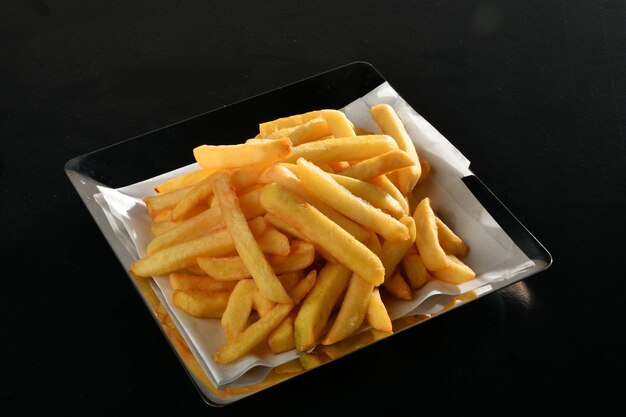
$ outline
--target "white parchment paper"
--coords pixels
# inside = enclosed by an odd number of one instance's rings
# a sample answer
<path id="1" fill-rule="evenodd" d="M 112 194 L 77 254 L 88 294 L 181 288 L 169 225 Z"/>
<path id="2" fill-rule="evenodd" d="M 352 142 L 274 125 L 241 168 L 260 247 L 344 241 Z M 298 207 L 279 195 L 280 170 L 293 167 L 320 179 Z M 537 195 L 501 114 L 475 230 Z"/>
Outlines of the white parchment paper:
<path id="1" fill-rule="evenodd" d="M 386 299 L 389 313 L 392 319 L 411 314 L 424 314 L 435 313 L 443 307 L 440 303 L 427 301 L 442 295 L 457 295 L 473 290 L 485 294 L 492 283 L 513 278 L 535 264 L 515 244 L 460 180 L 471 173 L 470 162 L 428 122 L 410 107 L 388 83 L 383 83 L 368 94 L 341 109 L 355 125 L 372 132 L 381 132 L 370 115 L 370 106 L 385 102 L 394 108 L 405 125 L 416 147 L 419 156 L 428 160 L 432 167 L 429 181 L 419 187 L 420 197 L 430 196 L 435 213 L 468 244 L 470 250 L 464 261 L 478 274 L 474 280 L 458 285 L 432 280 L 415 293 L 412 301 L 403 301 L 390 298 Z M 298 354 L 294 351 L 274 355 L 268 349 L 249 354 L 230 364 L 220 365 L 212 361 L 212 355 L 226 343 L 220 320 L 194 318 L 176 307 L 172 301 L 172 289 L 166 276 L 154 277 L 154 289 L 170 313 L 200 364 L 217 387 L 254 384 L 261 381 L 272 367 L 296 358 Z M 151 238 L 150 227 L 151 221 L 142 198 L 154 194 L 154 186 L 168 179 L 199 168 L 196 163 L 126 187 L 115 189 L 100 187 L 94 198 L 100 204 L 116 235 L 133 256 L 142 257 Z"/>

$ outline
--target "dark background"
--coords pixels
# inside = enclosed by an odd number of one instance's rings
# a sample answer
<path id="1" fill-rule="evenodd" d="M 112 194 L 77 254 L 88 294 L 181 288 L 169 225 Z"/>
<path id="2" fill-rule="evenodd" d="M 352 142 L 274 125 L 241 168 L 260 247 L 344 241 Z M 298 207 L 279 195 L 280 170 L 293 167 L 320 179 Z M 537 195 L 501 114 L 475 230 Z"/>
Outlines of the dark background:
<path id="1" fill-rule="evenodd" d="M 446 415 L 469 412 L 510 415 L 531 415 L 567 411 L 600 411 L 620 404 L 624 393 L 618 386 L 625 373 L 624 254 L 626 91 L 626 4 L 622 1 L 431 1 L 276 1 L 270 2 L 13 0 L 0 4 L 0 258 L 2 262 L 0 345 L 2 357 L 0 413 L 17 416 L 38 406 L 51 411 L 81 411 L 87 414 L 131 412 L 154 415 L 238 415 L 265 412 L 275 415 L 329 414 L 344 406 L 352 414 L 378 411 L 393 415 Z M 353 61 L 367 61 L 376 67 L 404 98 L 472 161 L 472 169 L 553 254 L 554 265 L 540 274 L 330 364 L 221 409 L 209 407 L 201 399 L 141 301 L 123 269 L 63 171 L 65 162 L 76 156 Z"/>

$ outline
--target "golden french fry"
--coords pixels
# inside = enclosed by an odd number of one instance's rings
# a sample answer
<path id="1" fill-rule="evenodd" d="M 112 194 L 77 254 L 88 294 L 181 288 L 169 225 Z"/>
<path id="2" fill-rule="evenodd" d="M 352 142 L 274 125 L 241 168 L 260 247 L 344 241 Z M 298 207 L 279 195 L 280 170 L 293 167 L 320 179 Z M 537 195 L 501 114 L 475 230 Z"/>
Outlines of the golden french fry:
<path id="1" fill-rule="evenodd" d="M 221 215 L 220 207 L 212 207 L 197 215 L 179 223 L 175 223 L 169 230 L 156 236 L 151 240 L 146 249 L 148 256 L 161 250 L 179 243 L 197 238 L 213 231 L 220 227 L 224 227 Z"/>
<path id="2" fill-rule="evenodd" d="M 197 205 L 206 201 L 213 192 L 213 184 L 215 180 L 221 173 L 220 171 L 216 171 L 192 187 L 180 200 L 173 209 L 172 214 L 172 220 L 177 222 L 183 220 L 188 217 L 187 213 Z"/>
<path id="3" fill-rule="evenodd" d="M 181 200 L 192 187 L 186 187 L 178 190 L 166 193 L 153 196 L 149 196 L 142 198 L 145 204 L 149 215 L 153 217 L 155 213 L 168 209 L 173 209 L 177 203 Z"/>
<path id="4" fill-rule="evenodd" d="M 410 286 L 414 291 L 424 286 L 431 278 L 431 276 L 421 258 L 418 254 L 412 254 L 408 253 L 402 260 L 402 266 L 407 280 Z"/>
<path id="5" fill-rule="evenodd" d="M 268 223 L 275 227 L 279 230 L 297 239 L 304 241 L 310 242 L 309 239 L 296 228 L 291 226 L 285 221 L 281 218 L 271 213 L 266 213 L 264 217 Z M 336 259 L 322 247 L 313 243 L 317 252 L 323 257 L 327 260 L 333 263 L 337 263 Z"/>
<path id="6" fill-rule="evenodd" d="M 295 316 L 293 309 L 288 316 L 268 335 L 268 344 L 272 353 L 279 353 L 291 350 L 295 348 L 294 333 L 294 324 Z"/>
<path id="7" fill-rule="evenodd" d="M 386 175 L 380 175 L 369 180 L 371 183 L 380 187 L 395 199 L 396 199 L 406 214 L 410 213 L 409 209 L 409 205 L 406 196 L 402 195 L 395 185 L 389 179 Z"/>
<path id="8" fill-rule="evenodd" d="M 349 269 L 360 274 L 362 278 L 376 285 L 382 284 L 384 277 L 384 269 L 379 258 L 375 255 L 364 245 L 343 229 L 333 222 L 312 206 L 294 195 L 278 184 L 267 184 L 263 192 L 260 201 L 267 211 L 281 218 L 293 227 L 298 229 L 313 243 L 322 247 L 336 259 Z"/>
<path id="9" fill-rule="evenodd" d="M 407 167 L 397 171 L 397 175 L 398 187 L 402 194 L 406 195 L 414 188 L 421 174 L 421 167 L 417 153 L 414 144 L 405 128 L 403 123 L 394 109 L 389 104 L 381 104 L 371 107 L 371 114 L 377 125 L 381 128 L 382 132 L 394 138 L 398 145 L 399 149 L 405 151 L 415 162 L 414 166 Z"/>
<path id="10" fill-rule="evenodd" d="M 282 273 L 277 275 L 285 290 L 289 292 L 293 290 L 300 281 L 305 278 L 303 269 L 299 269 L 293 271 Z"/>
<path id="11" fill-rule="evenodd" d="M 297 165 L 289 164 L 276 164 L 268 169 L 262 176 L 264 181 L 268 183 L 277 183 L 281 185 L 289 191 L 313 206 L 360 241 L 364 241 L 368 238 L 369 234 L 366 229 L 342 214 L 306 190 L 299 179 L 293 171 L 297 171 Z"/>
<path id="12" fill-rule="evenodd" d="M 437 216 L 436 220 L 439 242 L 444 251 L 448 254 L 456 256 L 458 258 L 464 257 L 468 251 L 468 245 L 457 235 Z"/>
<path id="13" fill-rule="evenodd" d="M 221 318 L 232 292 L 228 291 L 213 291 L 209 292 L 201 291 L 185 291 L 179 290 L 173 292 L 173 301 L 175 305 L 187 313 L 195 317 L 206 318 Z"/>
<path id="14" fill-rule="evenodd" d="M 299 175 L 303 185 L 309 192 L 347 217 L 372 230 L 389 240 L 406 240 L 409 236 L 407 227 L 393 217 L 353 194 L 334 180 L 332 176 L 310 162 L 300 158 L 297 162 Z"/>
<path id="15" fill-rule="evenodd" d="M 172 178 L 154 186 L 154 190 L 159 194 L 164 194 L 184 188 L 191 187 L 210 175 L 214 172 L 213 170 L 201 168 L 191 172 Z"/>
<path id="16" fill-rule="evenodd" d="M 228 257 L 199 257 L 197 261 L 201 268 L 209 275 L 218 280 L 225 281 L 239 280 L 251 277 L 253 275 L 246 266 L 242 257 L 238 256 L 230 256 Z M 284 256 L 278 255 L 267 255 L 267 260 L 275 274 L 280 274 L 303 269 L 309 266 L 313 263 L 315 255 L 315 247 L 310 243 L 302 241 L 294 241 L 291 245 L 291 249 L 288 255 Z"/>
<path id="17" fill-rule="evenodd" d="M 254 310 L 258 313 L 259 317 L 262 317 L 270 311 L 274 307 L 275 303 L 269 300 L 257 289 L 254 294 L 253 299 L 253 306 Z M 238 282 L 236 281 L 229 281 L 232 282 Z"/>
<path id="18" fill-rule="evenodd" d="M 323 118 L 327 123 L 329 127 L 331 134 L 336 137 L 343 137 L 356 136 L 353 125 L 343 112 L 337 110 L 329 109 L 325 109 L 320 111 Z"/>
<path id="19" fill-rule="evenodd" d="M 288 116 L 289 117 L 282 117 L 271 121 L 265 122 L 259 124 L 259 132 L 262 137 L 264 137 L 269 134 L 278 130 L 296 126 L 301 125 L 309 121 L 320 117 L 321 115 L 319 110 L 315 110 L 310 112 Z"/>
<path id="20" fill-rule="evenodd" d="M 228 230 L 225 228 L 214 231 L 204 236 L 187 241 L 182 242 L 158 251 L 138 260 L 131 264 L 131 269 L 136 275 L 146 277 L 162 275 L 177 271 L 196 264 L 196 258 L 203 256 L 224 256 L 232 253 L 235 248 L 234 242 Z M 263 233 L 268 225 L 263 217 L 258 217 L 250 221 L 249 228 L 257 235 Z"/>
<path id="21" fill-rule="evenodd" d="M 335 181 L 350 191 L 354 195 L 367 201 L 372 205 L 380 209 L 398 219 L 406 215 L 405 211 L 398 201 L 395 199 L 384 190 L 376 185 L 360 180 L 336 174 L 330 174 Z"/>
<path id="22" fill-rule="evenodd" d="M 160 235 L 177 226 L 178 224 L 169 220 L 163 220 L 165 221 L 161 221 L 153 222 L 151 226 L 151 233 L 153 237 Z"/>
<path id="23" fill-rule="evenodd" d="M 238 281 L 230 296 L 229 300 L 221 318 L 221 323 L 227 339 L 229 341 L 235 340 L 242 331 L 246 327 L 248 319 L 252 310 L 253 296 L 257 288 L 253 279 L 245 279 Z"/>
<path id="24" fill-rule="evenodd" d="M 363 322 L 369 305 L 370 299 L 374 286 L 357 275 L 353 274 L 349 282 L 338 313 L 331 327 L 320 343 L 327 345 L 335 343 L 352 335 L 356 332 Z"/>
<path id="25" fill-rule="evenodd" d="M 295 303 L 284 303 L 275 304 L 273 308 L 249 326 L 234 340 L 227 343 L 217 352 L 213 356 L 214 360 L 218 363 L 222 364 L 229 363 L 239 358 L 255 347 L 267 338 L 270 333 L 274 329 L 282 322 L 292 309 L 313 287 L 316 280 L 316 271 L 312 270 L 289 294 L 290 300 L 293 299 Z"/>
<path id="26" fill-rule="evenodd" d="M 406 226 L 409 233 L 409 238 L 403 241 L 385 241 L 382 245 L 380 256 L 383 265 L 385 269 L 385 281 L 391 277 L 396 267 L 401 261 L 412 246 L 413 248 L 416 238 L 416 227 L 414 219 L 410 216 L 405 216 L 399 221 Z"/>
<path id="27" fill-rule="evenodd" d="M 303 270 L 297 270 L 278 275 L 278 278 L 281 282 L 286 290 L 290 293 L 304 278 Z M 267 313 L 276 304 L 268 300 L 257 290 L 254 295 L 253 302 L 253 307 L 261 317 Z"/>
<path id="28" fill-rule="evenodd" d="M 449 260 L 439 242 L 437 226 L 436 221 L 436 217 L 431 206 L 430 197 L 425 197 L 420 201 L 413 214 L 416 226 L 416 246 L 423 261 L 429 271 L 434 271 L 444 269 L 449 266 Z"/>
<path id="29" fill-rule="evenodd" d="M 263 140 L 255 142 L 233 145 L 201 145 L 193 149 L 193 153 L 196 160 L 202 167 L 211 169 L 232 168 L 236 168 L 251 165 L 265 164 L 282 160 L 290 155 L 292 151 L 291 141 L 287 138 L 272 140 Z"/>
<path id="30" fill-rule="evenodd" d="M 231 187 L 230 176 L 225 173 L 215 179 L 213 190 L 218 201 L 226 224 L 226 228 L 231 235 L 235 247 L 244 264 L 250 272 L 256 284 L 265 297 L 272 301 L 279 303 L 291 303 L 289 296 L 276 276 L 250 229 L 240 206 L 236 193 Z"/>
<path id="31" fill-rule="evenodd" d="M 315 141 L 332 134 L 328 124 L 323 118 L 315 118 L 295 128 L 286 135 L 291 140 L 293 147 L 304 143 Z"/>
<path id="32" fill-rule="evenodd" d="M 166 232 L 160 233 L 157 237 L 156 235 L 146 248 L 148 255 L 178 243 L 196 238 L 204 235 L 216 229 L 226 227 L 219 206 L 214 206 L 196 215 L 181 222 L 172 227 Z M 265 213 L 259 202 L 259 198 L 262 191 L 262 186 L 249 189 L 239 197 L 240 207 L 246 219 L 251 219 Z"/>
<path id="33" fill-rule="evenodd" d="M 290 243 L 288 237 L 275 228 L 273 227 L 268 227 L 265 233 L 258 237 L 257 240 L 260 246 L 266 248 L 263 252 L 267 254 L 273 254 L 278 255 L 285 256 L 289 255 L 290 249 Z"/>
<path id="34" fill-rule="evenodd" d="M 343 292 L 351 275 L 351 271 L 340 264 L 335 264 L 327 263 L 320 271 L 315 285 L 304 300 L 297 314 L 294 324 L 294 333 L 296 349 L 301 352 L 306 351 L 314 347 L 318 342 L 322 331 L 326 325 L 332 311 Z"/>
<path id="35" fill-rule="evenodd" d="M 167 222 L 172 221 L 172 216 L 171 218 L 172 210 L 173 209 L 165 209 L 157 212 L 153 211 L 151 214 L 152 222 L 157 222 L 155 223 L 163 222 Z"/>
<path id="36" fill-rule="evenodd" d="M 327 345 L 335 343 L 352 335 L 357 331 L 363 322 L 369 305 L 369 301 L 374 287 L 371 283 L 364 280 L 355 273 L 353 273 L 350 279 L 342 299 L 339 310 L 331 326 L 326 333 L 326 335 L 322 341 L 322 344 Z M 367 245 L 369 249 L 379 257 L 382 251 L 382 247 L 376 233 L 372 231 Z"/>
<path id="37" fill-rule="evenodd" d="M 443 281 L 455 284 L 460 284 L 475 278 L 475 272 L 467 265 L 455 256 L 453 255 L 447 255 L 448 261 L 448 267 L 439 270 L 431 271 L 434 277 Z"/>
<path id="38" fill-rule="evenodd" d="M 191 290 L 208 292 L 215 291 L 232 291 L 236 284 L 233 280 L 232 282 L 219 281 L 207 275 L 199 275 L 187 273 L 171 273 L 169 276 L 171 286 L 174 290 L 191 291 Z"/>
<path id="39" fill-rule="evenodd" d="M 397 269 L 394 274 L 392 274 L 390 278 L 385 280 L 384 285 L 385 290 L 393 296 L 399 299 L 404 300 L 412 300 L 412 289 Z"/>
<path id="40" fill-rule="evenodd" d="M 366 159 L 397 148 L 397 144 L 390 136 L 384 135 L 368 135 L 362 136 L 338 137 L 306 143 L 293 147 L 291 155 L 285 159 L 285 162 L 294 162 L 301 158 L 303 158 L 314 163 L 320 163 L 336 161 L 356 161 Z"/>
<path id="41" fill-rule="evenodd" d="M 393 328 L 392 323 L 384 303 L 381 298 L 379 288 L 375 287 L 370 298 L 370 301 L 366 315 L 366 319 L 368 323 L 372 328 L 386 332 L 390 332 Z"/>
<path id="42" fill-rule="evenodd" d="M 414 165 L 415 161 L 405 152 L 399 149 L 395 149 L 358 162 L 348 167 L 340 172 L 341 175 L 350 177 L 366 181 L 375 177 L 389 173 L 394 171 Z"/>

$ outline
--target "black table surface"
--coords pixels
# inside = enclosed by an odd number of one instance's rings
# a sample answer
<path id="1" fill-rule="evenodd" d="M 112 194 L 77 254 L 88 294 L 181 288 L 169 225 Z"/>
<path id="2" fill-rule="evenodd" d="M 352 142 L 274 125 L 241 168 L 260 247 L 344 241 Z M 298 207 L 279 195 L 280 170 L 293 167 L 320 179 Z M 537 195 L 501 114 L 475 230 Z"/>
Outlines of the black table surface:
<path id="1" fill-rule="evenodd" d="M 16 0 L 0 4 L 0 251 L 4 270 L 1 294 L 0 348 L 2 352 L 0 414 L 16 416 L 37 408 L 90 414 L 131 412 L 146 415 L 239 415 L 266 412 L 276 415 L 325 415 L 343 407 L 350 416 L 369 411 L 405 415 L 446 415 L 469 412 L 529 415 L 569 411 L 600 411 L 621 403 L 623 392 L 618 385 L 625 371 L 624 246 L 626 203 L 626 3 L 619 1 L 568 1 L 430 0 L 416 1 L 274 2 Z M 552 254 L 555 262 L 548 270 L 353 354 L 223 408 L 213 408 L 204 403 L 146 309 L 107 242 L 62 170 L 70 158 L 354 61 L 367 61 L 376 67 L 416 110 L 453 143 L 458 137 L 460 151 L 472 161 L 472 169 Z"/>

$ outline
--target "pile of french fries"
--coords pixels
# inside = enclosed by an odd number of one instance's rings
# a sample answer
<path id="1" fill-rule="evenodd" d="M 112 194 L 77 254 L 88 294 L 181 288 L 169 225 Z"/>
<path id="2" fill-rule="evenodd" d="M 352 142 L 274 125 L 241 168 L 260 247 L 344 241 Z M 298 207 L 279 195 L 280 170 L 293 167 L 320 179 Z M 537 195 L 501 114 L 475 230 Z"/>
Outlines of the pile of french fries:
<path id="1" fill-rule="evenodd" d="M 473 279 L 476 274 L 463 261 L 469 246 L 435 214 L 429 197 L 416 201 L 413 192 L 429 176 L 430 164 L 419 156 L 400 118 L 392 107 L 383 103 L 369 109 L 382 134 L 373 134 L 354 126 L 342 111 L 330 109 L 318 110 L 260 123 L 258 136 L 238 145 L 201 145 L 192 150 L 200 169 L 156 185 L 156 195 L 143 198 L 152 220 L 152 239 L 146 249 L 147 255 L 133 263 L 130 270 L 139 277 L 169 276 L 173 291 L 173 304 L 194 317 L 220 320 L 227 342 L 212 358 L 224 365 L 238 359 L 265 342 L 275 354 L 293 349 L 306 353 L 318 344 L 331 345 L 354 334 L 366 326 L 389 333 L 394 330 L 383 299 L 411 300 L 414 292 L 433 278 L 457 284 Z"/>

